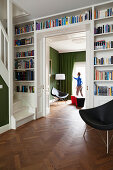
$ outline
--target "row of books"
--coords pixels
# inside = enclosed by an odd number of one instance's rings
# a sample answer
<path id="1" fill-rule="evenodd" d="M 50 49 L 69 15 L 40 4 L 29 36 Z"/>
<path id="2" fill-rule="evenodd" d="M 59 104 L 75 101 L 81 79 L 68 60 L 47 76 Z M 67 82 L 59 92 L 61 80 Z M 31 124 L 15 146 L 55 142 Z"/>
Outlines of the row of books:
<path id="1" fill-rule="evenodd" d="M 113 86 L 109 87 L 105 86 L 99 86 L 95 84 L 94 85 L 94 95 L 101 96 L 113 96 Z"/>
<path id="2" fill-rule="evenodd" d="M 113 24 L 105 24 L 107 25 L 103 25 L 96 28 L 95 26 L 94 30 L 94 34 L 100 34 L 104 33 L 113 32 Z"/>
<path id="3" fill-rule="evenodd" d="M 24 86 L 26 85 L 22 86 L 24 85 L 20 86 L 21 85 L 17 86 L 16 87 L 16 92 L 23 92 L 24 93 L 25 92 L 34 93 L 34 86 Z"/>
<path id="4" fill-rule="evenodd" d="M 99 71 L 95 69 L 94 75 L 94 79 L 97 80 L 113 80 L 113 71 Z"/>
<path id="5" fill-rule="evenodd" d="M 15 63 L 15 69 L 23 69 L 30 68 L 34 68 L 34 59 L 30 58 L 32 59 L 24 60 L 16 60 Z"/>
<path id="6" fill-rule="evenodd" d="M 102 49 L 106 49 L 113 48 L 113 41 L 108 41 L 107 43 L 105 40 L 102 40 L 94 42 L 94 50 Z"/>
<path id="7" fill-rule="evenodd" d="M 113 64 L 113 56 L 109 57 L 111 58 L 102 58 L 104 57 L 100 58 L 94 57 L 94 65 L 100 65 Z"/>
<path id="8" fill-rule="evenodd" d="M 15 46 L 20 46 L 24 45 L 33 44 L 34 42 L 34 37 L 29 37 L 31 38 L 26 38 L 18 40 L 15 40 L 14 43 Z"/>
<path id="9" fill-rule="evenodd" d="M 29 56 L 34 56 L 34 50 L 29 50 L 31 51 L 20 52 L 16 52 L 16 58 L 28 57 Z"/>
<path id="10" fill-rule="evenodd" d="M 94 12 L 94 19 L 103 18 L 111 16 L 113 16 L 113 8 L 107 8 L 109 9 L 99 10 L 95 9 Z"/>
<path id="11" fill-rule="evenodd" d="M 92 11 L 91 9 L 87 11 L 83 14 L 75 16 L 63 17 L 59 19 L 58 18 L 53 20 L 50 20 L 50 19 L 46 21 L 41 22 L 37 22 L 36 25 L 36 30 L 40 30 L 49 28 L 54 27 L 56 27 L 66 25 L 72 24 L 85 21 L 88 20 L 92 20 Z"/>
<path id="12" fill-rule="evenodd" d="M 30 24 L 26 25 L 22 27 L 16 26 L 15 29 L 15 35 L 16 35 L 28 32 L 34 31 L 34 24 Z"/>
<path id="13" fill-rule="evenodd" d="M 16 71 L 15 72 L 15 80 L 18 81 L 30 81 L 34 80 L 34 71 L 29 71 L 31 70 L 27 71 L 20 71 L 22 72 L 18 71 L 20 72 Z"/>

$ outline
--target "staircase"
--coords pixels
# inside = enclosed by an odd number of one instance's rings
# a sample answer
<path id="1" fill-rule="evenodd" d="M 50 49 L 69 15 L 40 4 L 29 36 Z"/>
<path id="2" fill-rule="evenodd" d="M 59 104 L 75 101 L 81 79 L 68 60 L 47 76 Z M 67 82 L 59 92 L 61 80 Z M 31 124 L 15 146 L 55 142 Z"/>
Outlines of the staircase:
<path id="1" fill-rule="evenodd" d="M 0 20 L 0 74 L 4 80 L 8 87 L 9 85 L 9 78 L 8 67 L 9 69 L 8 60 L 8 42 L 9 44 L 8 36 Z"/>
<path id="2" fill-rule="evenodd" d="M 0 20 L 0 106 L 1 110 L 0 115 L 1 119 L 0 120 L 0 133 L 2 133 L 8 130 L 9 128 L 9 123 L 10 119 L 9 112 L 10 108 L 9 110 L 9 102 L 10 101 L 9 96 L 9 74 L 10 76 L 9 71 L 9 62 L 8 64 L 9 57 L 8 53 L 9 45 L 9 38 Z M 9 99 L 9 101 L 7 100 Z"/>
<path id="3" fill-rule="evenodd" d="M 26 103 L 22 100 L 17 99 L 19 100 L 14 100 L 13 107 L 13 115 L 11 116 L 12 128 L 13 129 L 15 129 L 20 126 L 30 121 L 35 119 L 35 109 L 32 108 L 24 104 Z"/>

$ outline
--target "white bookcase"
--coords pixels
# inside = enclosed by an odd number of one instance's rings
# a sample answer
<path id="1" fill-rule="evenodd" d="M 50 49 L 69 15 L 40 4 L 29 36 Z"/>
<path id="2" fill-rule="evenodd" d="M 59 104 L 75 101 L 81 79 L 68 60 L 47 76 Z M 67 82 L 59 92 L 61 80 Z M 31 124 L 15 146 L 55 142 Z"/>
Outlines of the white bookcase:
<path id="1" fill-rule="evenodd" d="M 35 64 L 34 60 L 35 60 L 34 41 L 34 21 L 29 22 L 23 23 L 14 26 L 14 61 L 13 65 L 14 65 L 13 69 L 14 75 L 13 77 L 14 81 L 13 86 L 14 90 L 13 103 L 13 108 L 12 127 L 15 129 L 19 126 L 25 123 L 34 119 L 35 119 L 35 73 Z"/>
<path id="2" fill-rule="evenodd" d="M 97 87 L 97 95 L 94 95 L 94 106 L 97 106 L 106 102 L 112 99 L 113 99 L 112 92 L 113 94 L 111 87 L 113 87 L 113 75 L 112 77 L 113 71 L 113 62 L 111 65 L 111 56 L 113 56 L 113 46 L 111 46 L 111 41 L 113 41 L 113 2 L 108 2 L 108 3 L 97 5 L 94 6 L 94 44 L 95 42 L 97 43 L 93 45 L 98 47 L 94 48 L 94 57 L 97 57 L 97 59 L 94 58 L 94 83 Z M 105 91 L 105 85 L 107 88 L 107 95 L 104 94 L 102 95 Z M 108 72 L 108 75 L 105 76 L 103 72 Z M 103 91 L 102 93 L 99 92 L 103 89 L 100 86 L 104 86 Z M 104 43 L 103 41 L 107 42 L 109 43 Z M 97 71 L 97 72 L 95 71 L 96 69 Z M 100 63 L 99 61 L 100 59 Z M 103 61 L 104 59 L 104 63 Z M 100 87 L 100 89 L 98 88 Z M 103 42 L 100 42 L 101 41 Z"/>
<path id="3" fill-rule="evenodd" d="M 92 7 L 90 7 L 92 6 L 76 10 L 73 10 L 69 12 L 62 13 L 55 15 L 44 17 L 36 19 L 35 18 L 36 26 L 36 31 L 39 31 L 44 32 L 48 30 L 49 29 L 57 29 L 59 27 L 64 27 L 68 25 L 78 24 L 79 23 L 88 22 L 92 20 Z"/>
<path id="4" fill-rule="evenodd" d="M 14 39 L 17 40 L 32 37 L 34 37 L 34 43 L 20 46 L 14 46 L 14 65 L 15 67 L 15 62 L 27 60 L 34 59 L 34 68 L 16 68 L 14 67 L 14 76 L 15 78 L 15 73 L 19 71 L 23 72 L 27 71 L 31 71 L 34 69 L 34 80 L 15 80 L 14 78 L 14 97 L 15 101 L 20 100 L 22 100 L 22 105 L 25 106 L 31 106 L 31 108 L 38 108 L 36 109 L 40 111 L 41 105 L 39 109 L 38 106 L 42 100 L 39 100 L 38 95 L 38 88 L 37 86 L 41 75 L 47 76 L 46 73 L 41 73 L 40 75 L 41 66 L 41 62 L 39 57 L 39 53 L 42 54 L 42 50 L 41 52 L 37 51 L 40 50 L 40 43 L 38 46 L 37 41 L 37 37 L 44 34 L 49 35 L 49 32 L 59 31 L 59 32 L 65 28 L 69 28 L 75 30 L 72 28 L 76 25 L 83 27 L 84 23 L 91 25 L 91 30 L 90 30 L 93 35 L 89 37 L 88 41 L 91 41 L 90 45 L 91 53 L 87 52 L 92 56 L 90 56 L 91 58 L 87 60 L 88 64 L 90 65 L 91 71 L 90 75 L 88 79 L 91 83 L 90 84 L 89 91 L 91 91 L 90 96 L 91 94 L 91 100 L 93 100 L 93 106 L 97 106 L 106 102 L 112 99 L 113 99 L 113 96 L 102 96 L 94 95 L 94 90 L 93 88 L 95 83 L 98 86 L 106 86 L 110 88 L 113 84 L 113 80 L 98 80 L 93 77 L 95 70 L 107 72 L 113 71 L 113 64 L 108 63 L 102 64 L 99 63 L 95 65 L 93 63 L 93 58 L 96 57 L 99 59 L 103 58 L 105 60 L 113 55 L 113 48 L 96 48 L 94 49 L 93 41 L 95 42 L 103 40 L 106 42 L 111 41 L 113 41 L 113 29 L 109 32 L 104 32 L 106 31 L 96 34 L 94 34 L 94 28 L 103 27 L 103 25 L 112 25 L 113 23 L 113 15 L 109 16 L 104 15 L 106 10 L 112 8 L 113 11 L 113 3 L 112 1 L 105 3 L 103 3 L 99 4 L 87 7 L 81 9 L 73 10 L 62 13 L 57 14 L 50 16 L 39 18 L 16 25 L 16 27 L 24 27 L 25 25 L 34 24 L 34 29 L 29 32 L 23 32 L 19 34 L 16 34 Z M 28 86 L 28 89 L 29 89 L 30 86 L 34 86 L 34 93 L 32 93 L 28 90 L 28 92 L 17 92 L 16 87 L 17 86 Z M 29 55 L 31 56 L 16 57 L 16 53 L 19 52 L 24 52 L 28 50 L 33 50 L 34 48 L 34 56 Z M 92 18 L 84 20 L 85 15 L 90 13 L 89 12 L 89 10 L 93 12 L 90 14 Z M 72 23 L 72 17 L 75 16 L 79 16 L 78 23 L 76 17 L 76 22 Z M 100 11 L 98 17 L 95 17 L 95 10 L 96 10 Z M 29 114 L 26 116 L 29 120 L 23 121 L 24 123 L 33 119 L 29 119 Z M 58 26 L 54 26 L 55 22 L 57 22 Z M 66 22 L 64 25 L 64 19 L 66 17 Z M 21 120 L 20 119 L 17 115 L 17 120 Z M 47 63 L 47 60 L 43 61 Z M 35 111 L 31 112 L 35 114 Z M 21 103 L 19 106 L 21 107 Z M 22 122 L 20 122 L 21 126 Z M 16 108 L 16 106 L 13 107 Z"/>
<path id="5" fill-rule="evenodd" d="M 31 23 L 20 24 L 22 25 L 16 25 L 15 28 L 15 40 L 13 41 L 17 41 L 20 40 L 25 39 L 25 42 L 26 41 L 24 45 L 17 45 L 19 44 L 15 42 L 14 49 L 15 47 L 14 58 L 14 75 L 15 89 L 14 87 L 15 92 L 20 93 L 18 92 L 28 93 L 29 93 L 29 87 L 28 89 L 21 89 L 22 86 L 26 86 L 26 88 L 28 83 L 28 87 L 33 86 L 34 86 L 34 74 L 31 76 L 23 77 L 25 76 L 19 78 L 19 76 L 16 76 L 16 74 L 22 72 L 30 74 L 29 70 L 30 71 L 34 72 L 34 53 L 34 22 L 29 22 Z M 32 38 L 33 40 L 33 42 L 29 42 L 29 38 Z M 17 85 L 20 86 L 20 90 L 18 87 L 18 90 L 16 89 Z M 34 93 L 34 88 L 31 90 L 30 91 L 32 93 Z M 26 43 L 27 41 L 27 45 Z M 26 91 L 28 90 L 28 92 Z"/>

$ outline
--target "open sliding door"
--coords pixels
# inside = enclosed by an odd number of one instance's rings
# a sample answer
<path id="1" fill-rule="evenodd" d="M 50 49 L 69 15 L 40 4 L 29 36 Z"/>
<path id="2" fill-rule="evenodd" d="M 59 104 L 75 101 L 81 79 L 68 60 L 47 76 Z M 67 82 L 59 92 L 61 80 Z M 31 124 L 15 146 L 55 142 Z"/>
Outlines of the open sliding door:
<path id="1" fill-rule="evenodd" d="M 36 72 L 37 76 L 37 116 L 35 117 L 39 118 L 42 117 L 46 115 L 45 108 L 45 101 L 46 103 L 45 96 L 45 38 L 41 38 L 41 37 L 37 35 L 37 48 L 36 46 L 37 50 L 36 48 L 37 52 L 36 51 L 37 55 L 37 74 Z"/>
<path id="2" fill-rule="evenodd" d="M 49 103 L 50 97 L 50 89 L 51 91 L 50 86 L 50 77 L 49 70 L 49 66 L 50 62 L 49 64 L 50 58 L 50 47 L 49 43 L 50 45 L 49 40 L 50 39 L 46 38 L 46 42 L 45 47 L 46 45 L 46 52 L 45 50 L 46 54 L 45 56 L 46 60 L 45 58 L 46 64 L 45 62 L 46 66 L 45 64 L 46 68 L 45 66 L 46 70 L 45 76 L 46 74 L 45 81 L 45 90 L 46 104 L 45 106 L 46 110 L 46 114 L 47 116 L 50 112 L 50 107 Z"/>
<path id="3" fill-rule="evenodd" d="M 90 108 L 93 107 L 93 52 L 92 47 L 93 49 L 92 44 L 92 40 L 91 42 L 92 38 L 92 35 L 90 30 L 86 31 L 86 108 Z"/>

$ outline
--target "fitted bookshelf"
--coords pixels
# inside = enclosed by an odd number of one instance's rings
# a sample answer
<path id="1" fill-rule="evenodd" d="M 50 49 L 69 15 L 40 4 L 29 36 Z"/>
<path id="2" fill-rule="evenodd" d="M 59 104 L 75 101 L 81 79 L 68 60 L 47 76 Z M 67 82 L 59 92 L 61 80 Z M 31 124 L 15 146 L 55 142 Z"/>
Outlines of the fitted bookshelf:
<path id="1" fill-rule="evenodd" d="M 73 27 L 77 26 L 84 27 L 88 27 L 90 24 L 91 37 L 88 39 L 92 40 L 90 44 L 91 44 L 90 51 L 92 51 L 89 61 L 90 68 L 89 81 L 91 82 L 88 89 L 90 89 L 91 101 L 93 97 L 93 107 L 104 103 L 112 99 L 113 99 L 112 91 L 113 89 L 113 65 L 112 61 L 113 51 L 113 2 L 106 2 L 108 3 L 103 3 L 87 7 L 80 9 L 69 11 L 62 13 L 50 16 L 39 18 L 29 21 L 15 25 L 14 32 L 15 32 L 14 41 L 14 98 L 18 99 L 22 99 L 30 105 L 34 105 L 37 110 L 41 110 L 38 107 L 40 103 L 40 98 L 43 96 L 38 96 L 38 84 L 39 80 L 42 75 L 39 70 L 41 70 L 41 62 L 39 56 L 43 51 L 39 52 L 39 46 L 37 43 L 38 35 L 45 34 L 49 35 L 49 32 L 55 31 L 59 32 L 68 28 L 72 28 L 71 29 L 73 33 L 74 31 Z M 96 88 L 96 93 L 95 91 Z M 99 92 L 100 89 L 100 94 Z"/>
<path id="2" fill-rule="evenodd" d="M 28 94 L 28 97 L 30 97 L 30 94 L 34 94 L 34 81 L 35 83 L 34 76 L 34 68 L 35 70 L 34 57 L 34 21 L 31 21 L 31 22 L 19 24 L 20 25 L 15 25 L 14 32 L 15 32 L 14 41 L 14 89 L 16 98 L 18 98 L 18 95 L 19 93 L 25 95 L 23 94 Z"/>
<path id="3" fill-rule="evenodd" d="M 59 15 L 55 16 L 51 16 L 46 18 L 37 19 L 35 20 L 36 22 L 36 31 L 40 31 L 54 28 L 54 29 L 59 27 L 64 26 L 64 27 L 68 25 L 76 24 L 90 21 L 91 19 L 92 21 L 92 8 L 90 7 L 86 8 L 85 8 L 81 10 L 74 10 L 69 13 L 70 12 L 63 14 L 63 13 Z"/>
<path id="4" fill-rule="evenodd" d="M 113 99 L 113 2 L 109 2 L 105 4 L 101 4 L 97 6 L 94 6 L 94 106 L 99 106 L 97 105 L 102 104 L 112 99 Z"/>

